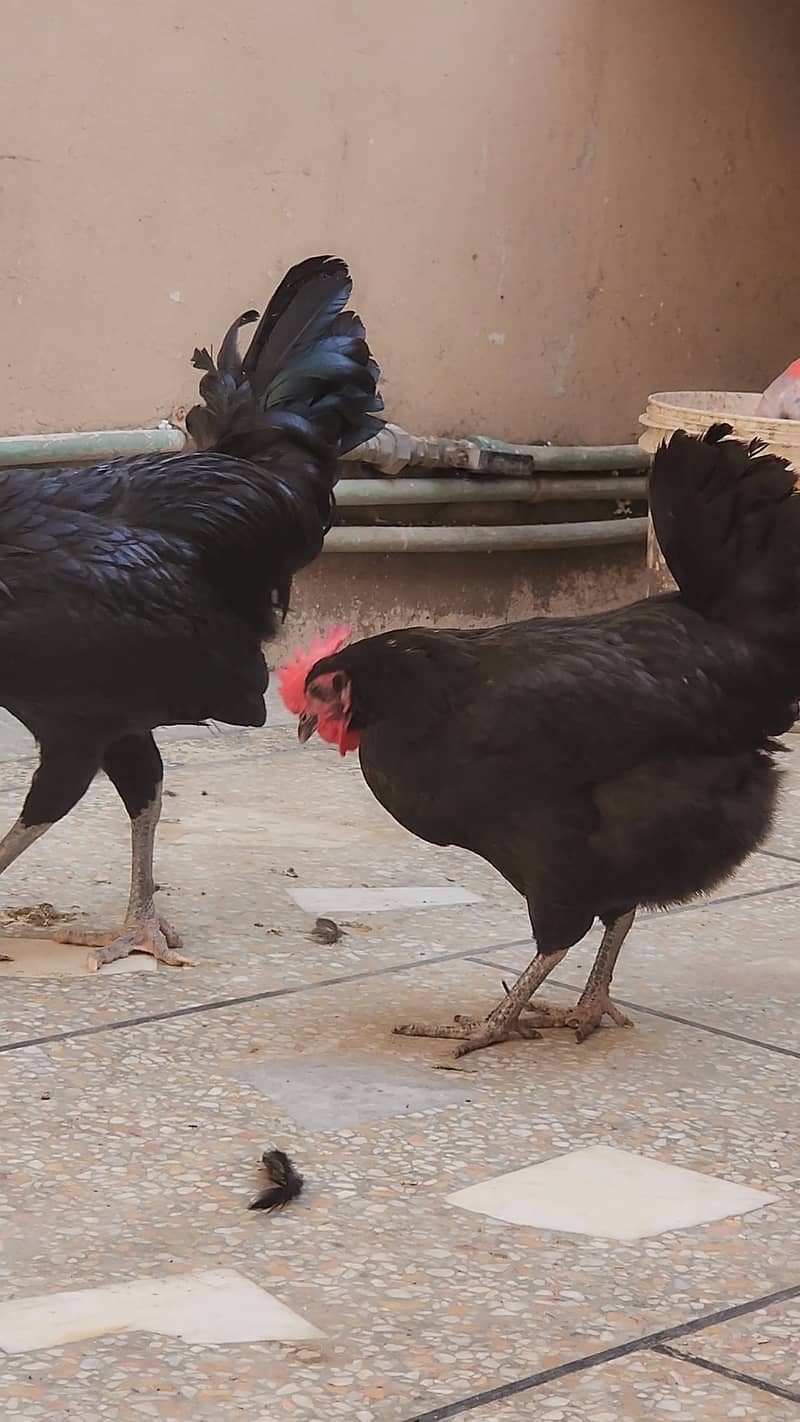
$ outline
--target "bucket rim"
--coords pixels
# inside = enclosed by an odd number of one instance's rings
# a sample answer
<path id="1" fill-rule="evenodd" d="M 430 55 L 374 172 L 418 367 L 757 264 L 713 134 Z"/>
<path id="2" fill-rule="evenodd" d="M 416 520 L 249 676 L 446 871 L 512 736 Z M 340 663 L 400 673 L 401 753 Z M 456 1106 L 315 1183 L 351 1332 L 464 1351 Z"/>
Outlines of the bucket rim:
<path id="1" fill-rule="evenodd" d="M 703 430 L 713 423 L 730 423 L 735 433 L 761 437 L 767 444 L 794 449 L 800 445 L 800 420 L 777 419 L 758 415 L 742 408 L 740 403 L 756 403 L 761 397 L 760 392 L 730 391 L 657 391 L 648 396 L 646 407 L 637 422 L 646 429 L 662 429 L 669 431 L 678 428 L 696 427 Z M 703 403 L 703 397 L 715 396 L 714 407 Z M 731 400 L 734 408 L 725 408 L 726 400 Z"/>

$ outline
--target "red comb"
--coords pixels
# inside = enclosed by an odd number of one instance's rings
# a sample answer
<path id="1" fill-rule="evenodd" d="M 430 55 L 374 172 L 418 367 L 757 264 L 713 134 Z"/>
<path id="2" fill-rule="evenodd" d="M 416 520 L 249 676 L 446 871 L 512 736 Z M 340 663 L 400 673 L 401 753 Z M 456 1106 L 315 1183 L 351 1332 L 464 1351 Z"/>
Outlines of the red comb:
<path id="1" fill-rule="evenodd" d="M 279 691 L 282 700 L 287 709 L 294 715 L 300 716 L 305 708 L 305 683 L 309 672 L 316 662 L 339 651 L 350 638 L 351 630 L 348 626 L 340 625 L 330 630 L 325 636 L 315 638 L 306 652 L 296 648 L 293 659 L 278 669 Z"/>

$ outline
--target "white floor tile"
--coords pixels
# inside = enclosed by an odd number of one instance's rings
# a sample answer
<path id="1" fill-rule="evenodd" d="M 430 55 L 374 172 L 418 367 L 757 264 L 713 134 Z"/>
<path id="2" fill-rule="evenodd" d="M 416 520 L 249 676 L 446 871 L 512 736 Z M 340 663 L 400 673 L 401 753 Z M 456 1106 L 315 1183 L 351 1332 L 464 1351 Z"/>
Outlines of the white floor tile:
<path id="1" fill-rule="evenodd" d="M 448 1197 L 449 1203 L 514 1224 L 554 1231 L 629 1241 L 747 1213 L 774 1202 L 775 1197 L 721 1179 L 602 1144 L 568 1153 L 459 1191 Z"/>
<path id="2" fill-rule="evenodd" d="M 267 1341 L 292 1342 L 322 1338 L 320 1331 L 241 1274 L 226 1268 L 186 1275 L 144 1279 L 85 1290 L 18 1298 L 0 1304 L 0 1349 L 9 1354 L 62 1346 L 68 1343 L 112 1333 L 140 1331 L 175 1337 L 192 1344 L 222 1344 Z"/>

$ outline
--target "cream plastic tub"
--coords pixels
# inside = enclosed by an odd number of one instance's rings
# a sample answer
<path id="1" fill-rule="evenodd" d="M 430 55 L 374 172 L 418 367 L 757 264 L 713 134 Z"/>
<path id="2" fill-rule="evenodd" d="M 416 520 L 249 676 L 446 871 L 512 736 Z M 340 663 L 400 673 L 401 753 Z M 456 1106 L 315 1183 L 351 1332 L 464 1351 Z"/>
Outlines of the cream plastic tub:
<path id="1" fill-rule="evenodd" d="M 661 442 L 677 429 L 682 429 L 691 434 L 703 434 L 713 423 L 722 421 L 731 424 L 734 436 L 748 441 L 756 437 L 764 441 L 772 452 L 790 460 L 800 476 L 800 420 L 775 420 L 757 416 L 754 412 L 761 398 L 761 393 L 716 391 L 657 392 L 649 397 L 646 409 L 638 421 L 645 428 L 638 443 L 653 455 Z M 648 529 L 647 552 L 647 576 L 648 592 L 652 594 L 672 588 L 674 584 L 664 563 L 650 522 Z"/>
<path id="2" fill-rule="evenodd" d="M 680 391 L 655 393 L 648 398 L 647 407 L 638 422 L 645 428 L 638 444 L 651 453 L 655 453 L 659 443 L 676 429 L 682 429 L 691 434 L 702 434 L 715 422 L 723 421 L 731 424 L 735 436 L 747 440 L 758 437 L 768 444 L 773 452 L 796 463 L 800 468 L 800 420 L 775 420 L 756 416 L 755 411 L 761 398 L 761 393 L 714 391 Z"/>

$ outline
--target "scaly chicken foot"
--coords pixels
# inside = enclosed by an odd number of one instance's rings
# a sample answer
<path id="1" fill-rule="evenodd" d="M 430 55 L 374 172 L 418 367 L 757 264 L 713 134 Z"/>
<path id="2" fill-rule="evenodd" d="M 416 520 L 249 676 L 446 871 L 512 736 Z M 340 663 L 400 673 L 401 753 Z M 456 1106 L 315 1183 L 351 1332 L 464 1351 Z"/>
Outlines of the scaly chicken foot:
<path id="1" fill-rule="evenodd" d="M 87 956 L 87 968 L 94 972 L 106 964 L 136 953 L 144 953 L 169 966 L 193 966 L 192 961 L 181 953 L 183 941 L 180 935 L 167 919 L 153 910 L 150 914 L 136 922 L 127 922 L 118 932 L 77 927 L 61 929 L 52 935 L 55 941 L 66 944 L 79 944 L 93 949 Z"/>
<path id="2" fill-rule="evenodd" d="M 87 955 L 86 966 L 91 971 L 136 952 L 152 955 L 158 961 L 170 966 L 193 966 L 192 961 L 182 954 L 183 943 L 178 931 L 155 909 L 154 898 L 156 890 L 153 874 L 153 857 L 155 833 L 160 816 L 160 787 L 155 799 L 131 821 L 132 859 L 130 897 L 122 928 L 117 931 L 97 931 L 79 926 L 64 928 L 54 935 L 57 942 L 86 945 L 94 950 Z"/>
<path id="3" fill-rule="evenodd" d="M 523 1021 L 538 1029 L 570 1028 L 575 1030 L 577 1042 L 582 1043 L 599 1027 L 604 1016 L 609 1016 L 616 1025 L 621 1027 L 633 1025 L 632 1021 L 613 1002 L 607 993 L 598 992 L 590 997 L 583 996 L 573 1007 L 563 1007 L 543 1002 L 532 1004 L 523 1011 Z"/>
<path id="4" fill-rule="evenodd" d="M 606 1015 L 619 1027 L 633 1026 L 632 1022 L 610 998 L 610 987 L 616 962 L 625 939 L 634 921 L 635 911 L 631 911 L 611 921 L 606 928 L 595 960 L 583 991 L 574 1007 L 567 1008 L 544 1002 L 533 1002 L 523 1009 L 523 1019 L 535 1028 L 549 1028 L 568 1027 L 574 1029 L 577 1043 L 582 1043 L 597 1030 Z"/>
<path id="5" fill-rule="evenodd" d="M 520 1017 L 531 996 L 566 954 L 565 950 L 545 956 L 537 956 L 508 990 L 505 998 L 482 1021 L 458 1014 L 450 1024 L 410 1023 L 393 1028 L 395 1034 L 413 1036 L 459 1040 L 461 1044 L 454 1055 L 460 1057 L 475 1051 L 516 1038 L 531 1040 L 542 1036 L 534 1027 L 520 1021 Z"/>

